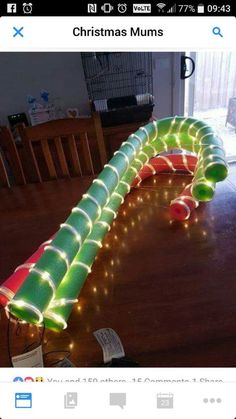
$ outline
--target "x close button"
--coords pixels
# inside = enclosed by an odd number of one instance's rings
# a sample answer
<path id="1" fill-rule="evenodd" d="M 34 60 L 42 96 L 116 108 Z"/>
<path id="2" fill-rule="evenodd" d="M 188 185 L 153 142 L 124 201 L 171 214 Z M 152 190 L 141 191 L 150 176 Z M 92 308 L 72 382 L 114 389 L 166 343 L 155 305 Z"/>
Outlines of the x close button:
<path id="1" fill-rule="evenodd" d="M 23 38 L 24 36 L 22 32 L 24 28 L 23 27 L 19 28 L 13 27 L 14 33 L 13 32 L 13 37 L 15 37 L 19 35 L 19 36 Z"/>

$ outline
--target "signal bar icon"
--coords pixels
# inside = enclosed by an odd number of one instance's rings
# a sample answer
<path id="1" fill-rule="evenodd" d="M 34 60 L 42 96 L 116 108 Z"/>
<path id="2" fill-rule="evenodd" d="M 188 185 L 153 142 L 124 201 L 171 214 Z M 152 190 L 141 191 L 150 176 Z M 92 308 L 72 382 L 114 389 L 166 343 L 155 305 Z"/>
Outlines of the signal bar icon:
<path id="1" fill-rule="evenodd" d="M 176 13 L 176 4 L 174 4 L 167 12 L 168 14 L 175 13 Z"/>

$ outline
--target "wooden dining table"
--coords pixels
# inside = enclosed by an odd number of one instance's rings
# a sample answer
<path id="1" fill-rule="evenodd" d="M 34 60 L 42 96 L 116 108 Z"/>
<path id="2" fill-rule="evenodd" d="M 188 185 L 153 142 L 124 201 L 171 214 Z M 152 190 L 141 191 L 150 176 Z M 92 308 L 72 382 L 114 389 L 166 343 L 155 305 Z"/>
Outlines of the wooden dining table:
<path id="1" fill-rule="evenodd" d="M 236 366 L 236 174 L 236 166 L 231 166 L 229 178 L 217 185 L 215 197 L 211 202 L 200 205 L 187 222 L 178 222 L 170 219 L 168 207 L 170 202 L 192 178 L 186 175 L 158 175 L 144 181 L 140 188 L 132 190 L 120 208 L 118 215 L 106 237 L 80 295 L 69 320 L 67 329 L 58 333 L 9 319 L 1 308 L 0 329 L 0 367 L 11 366 L 10 358 L 42 344 L 45 366 L 53 366 L 66 355 L 76 367 L 93 367 L 103 365 L 102 351 L 93 334 L 97 329 L 112 328 L 120 337 L 127 357 L 142 367 L 185 367 Z M 11 274 L 16 267 L 27 259 L 43 241 L 47 240 L 58 228 L 89 186 L 93 178 L 89 177 L 65 179 L 4 189 L 0 190 L 0 283 Z"/>

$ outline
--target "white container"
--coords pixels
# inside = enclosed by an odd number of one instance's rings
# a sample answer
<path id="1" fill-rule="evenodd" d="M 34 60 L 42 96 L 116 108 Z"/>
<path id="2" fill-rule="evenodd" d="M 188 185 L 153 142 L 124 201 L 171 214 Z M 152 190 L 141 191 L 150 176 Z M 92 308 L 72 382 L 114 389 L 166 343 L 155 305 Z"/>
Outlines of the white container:
<path id="1" fill-rule="evenodd" d="M 29 110 L 29 115 L 32 126 L 46 122 L 55 119 L 55 112 L 54 107 L 49 107 L 51 108 L 41 108 L 33 110 Z"/>

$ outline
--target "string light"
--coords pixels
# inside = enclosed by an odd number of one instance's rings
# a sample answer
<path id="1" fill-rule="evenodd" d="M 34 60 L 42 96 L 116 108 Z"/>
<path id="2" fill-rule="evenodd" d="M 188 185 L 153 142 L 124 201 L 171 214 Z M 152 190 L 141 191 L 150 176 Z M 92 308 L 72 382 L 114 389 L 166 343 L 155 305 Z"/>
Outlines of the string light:
<path id="1" fill-rule="evenodd" d="M 80 261 L 73 261 L 72 264 L 72 266 L 77 266 L 75 265 L 83 267 L 85 270 L 86 268 L 87 273 L 91 273 L 91 269 L 90 266 L 89 266 L 84 263 Z"/>
<path id="2" fill-rule="evenodd" d="M 41 247 L 39 248 L 44 247 L 52 242 L 52 239 L 50 239 L 44 242 L 38 247 Z"/>
<path id="3" fill-rule="evenodd" d="M 134 153 L 135 156 L 136 154 L 136 150 L 133 144 L 128 141 L 124 142 L 123 141 L 122 146 L 128 145 L 126 146 L 129 146 L 131 148 Z"/>
<path id="4" fill-rule="evenodd" d="M 142 144 L 142 140 L 140 138 L 137 134 L 131 134 L 130 138 L 131 137 L 134 138 L 138 141 L 140 146 L 144 145 Z"/>
<path id="5" fill-rule="evenodd" d="M 48 283 L 48 284 L 52 290 L 53 294 L 54 297 L 56 289 L 55 286 L 55 284 L 49 273 L 49 272 L 41 270 L 36 267 L 32 267 L 31 269 L 30 267 L 30 272 L 34 272 L 34 273 L 38 274 L 41 280 Z"/>
<path id="6" fill-rule="evenodd" d="M 195 120 L 194 122 L 190 124 L 187 131 L 188 135 L 190 135 L 190 131 L 193 129 L 195 125 L 199 123 L 199 120 Z"/>
<path id="7" fill-rule="evenodd" d="M 155 140 L 157 138 L 158 132 L 157 121 L 153 121 L 153 125 L 155 129 Z"/>
<path id="8" fill-rule="evenodd" d="M 146 128 L 147 127 L 143 126 L 139 128 L 141 129 L 140 130 L 144 131 L 146 135 L 148 142 L 150 142 L 150 138 L 149 133 Z"/>
<path id="9" fill-rule="evenodd" d="M 131 166 L 130 169 L 131 170 L 135 173 L 136 176 L 138 174 L 138 170 L 134 167 Z"/>
<path id="10" fill-rule="evenodd" d="M 105 211 L 110 212 L 113 216 L 114 218 L 114 220 L 117 216 L 116 212 L 109 207 L 105 207 L 104 210 Z"/>
<path id="11" fill-rule="evenodd" d="M 25 263 L 21 265 L 20 265 L 16 268 L 14 272 L 18 272 L 19 270 L 26 269 L 30 269 L 34 267 L 35 265 L 35 263 Z"/>
<path id="12" fill-rule="evenodd" d="M 49 245 L 45 247 L 45 250 L 49 250 L 55 253 L 65 262 L 67 270 L 69 269 L 69 261 L 65 252 L 64 252 L 58 248 L 52 245 Z"/>
<path id="13" fill-rule="evenodd" d="M 173 165 L 169 158 L 168 158 L 164 156 L 159 156 L 161 160 L 162 159 L 163 159 L 171 169 L 174 173 L 176 170 Z"/>
<path id="14" fill-rule="evenodd" d="M 12 298 L 13 298 L 15 294 L 9 289 L 3 286 L 0 286 L 0 294 L 5 295 L 3 296 L 7 297 L 8 300 L 12 300 Z"/>
<path id="15" fill-rule="evenodd" d="M 150 144 L 149 143 L 146 147 L 150 148 L 152 151 L 152 152 L 153 157 L 156 153 L 156 147 L 155 149 L 154 145 Z M 143 153 L 143 150 L 142 151 Z"/>
<path id="16" fill-rule="evenodd" d="M 199 136 L 199 132 L 204 129 L 209 127 L 207 126 L 209 125 L 203 125 L 202 127 L 197 130 L 196 134 L 197 138 Z M 201 138 L 201 139 L 205 137 L 204 136 L 202 137 Z M 209 135 L 208 133 L 207 135 Z"/>
<path id="17" fill-rule="evenodd" d="M 163 138 L 159 138 L 160 143 L 163 145 L 165 151 L 167 152 L 168 151 L 168 147 L 166 143 Z"/>
<path id="18" fill-rule="evenodd" d="M 117 151 L 113 154 L 116 155 L 118 154 L 123 156 L 127 164 L 127 169 L 129 166 L 130 162 L 128 157 L 125 153 L 120 150 Z"/>
<path id="19" fill-rule="evenodd" d="M 105 168 L 107 168 L 111 169 L 114 174 L 115 174 L 117 178 L 117 181 L 119 184 L 120 180 L 120 176 L 118 172 L 117 168 L 109 164 L 105 164 L 104 167 Z"/>
<path id="20" fill-rule="evenodd" d="M 141 149 L 140 155 L 144 155 L 146 159 L 145 163 L 144 164 L 146 164 L 149 160 L 149 156 L 146 154 L 148 153 L 146 153 L 142 150 Z M 141 164 L 143 165 L 143 163 Z"/>
<path id="21" fill-rule="evenodd" d="M 103 187 L 106 193 L 107 197 L 107 204 L 109 201 L 110 197 L 110 193 L 105 183 L 100 179 L 95 179 L 94 178 L 93 183 L 96 183 Z"/>
<path id="22" fill-rule="evenodd" d="M 117 196 L 121 201 L 121 205 L 122 204 L 124 203 L 124 199 L 122 195 L 117 192 L 113 192 L 113 196 Z"/>
<path id="23" fill-rule="evenodd" d="M 82 197 L 85 199 L 89 199 L 96 205 L 98 213 L 98 217 L 102 216 L 101 215 L 102 210 L 100 205 L 96 198 L 95 198 L 91 195 L 86 193 L 86 195 L 85 193 Z"/>
<path id="24" fill-rule="evenodd" d="M 78 299 L 72 299 L 60 298 L 62 299 L 54 300 L 52 301 L 50 305 L 50 308 L 62 307 L 68 305 L 72 305 L 78 302 Z"/>
<path id="25" fill-rule="evenodd" d="M 175 138 L 177 147 L 180 148 L 181 148 L 181 144 L 178 134 L 175 134 Z"/>
<path id="26" fill-rule="evenodd" d="M 74 236 L 77 241 L 78 241 L 81 247 L 82 244 L 82 240 L 80 235 L 74 227 L 67 223 L 63 223 L 59 226 L 62 228 L 64 228 L 71 232 Z"/>
<path id="27" fill-rule="evenodd" d="M 106 227 L 108 230 L 109 232 L 111 228 L 110 226 L 107 222 L 100 220 L 98 222 L 97 220 L 95 224 L 98 225 L 100 224 L 101 225 L 104 227 Z"/>
<path id="28" fill-rule="evenodd" d="M 89 227 L 89 233 L 91 232 L 93 224 L 91 219 L 87 213 L 82 209 L 77 207 L 74 207 L 72 210 L 73 213 L 79 213 L 81 214 L 86 218 L 88 227 Z"/>
<path id="29" fill-rule="evenodd" d="M 120 184 L 124 184 L 127 188 L 127 193 L 129 193 L 131 188 L 130 185 L 126 182 L 122 180 L 121 179 Z"/>
<path id="30" fill-rule="evenodd" d="M 138 158 L 137 157 L 134 161 L 138 163 L 140 165 L 140 169 L 139 169 L 140 171 L 143 167 L 144 163 L 142 162 L 143 161 Z"/>
<path id="31" fill-rule="evenodd" d="M 100 248 L 102 248 L 102 244 L 101 241 L 90 239 L 86 239 L 85 243 L 90 244 L 94 244 L 96 245 Z M 102 221 L 101 222 L 102 224 Z"/>
<path id="32" fill-rule="evenodd" d="M 149 169 L 150 168 L 151 171 L 154 176 L 156 174 L 156 170 L 155 169 L 152 165 L 151 163 L 147 163 L 146 165 Z"/>
<path id="33" fill-rule="evenodd" d="M 185 154 L 182 155 L 183 163 L 185 168 L 189 173 L 193 174 L 193 173 L 192 169 L 191 171 L 188 165 L 188 161 Z"/>

